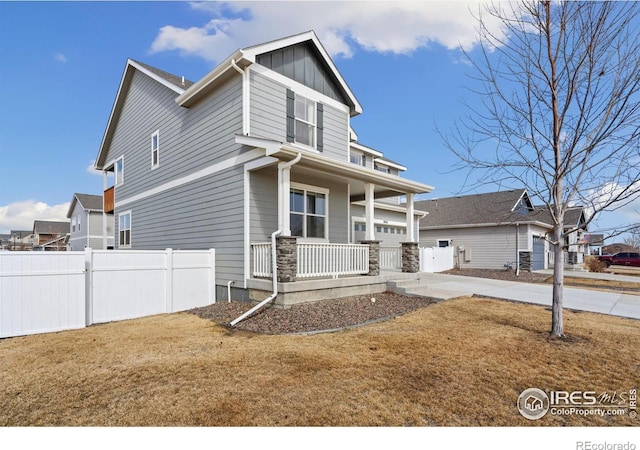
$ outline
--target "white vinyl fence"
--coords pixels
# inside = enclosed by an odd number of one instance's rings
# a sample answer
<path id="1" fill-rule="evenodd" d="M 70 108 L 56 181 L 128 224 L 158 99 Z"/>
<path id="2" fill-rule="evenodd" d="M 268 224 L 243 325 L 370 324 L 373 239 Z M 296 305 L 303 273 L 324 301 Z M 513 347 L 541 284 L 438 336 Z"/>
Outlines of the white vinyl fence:
<path id="1" fill-rule="evenodd" d="M 420 247 L 420 272 L 427 272 L 431 273 L 440 272 L 452 269 L 454 267 L 453 252 L 454 248 L 450 246 L 441 248 L 439 247 Z"/>
<path id="2" fill-rule="evenodd" d="M 185 310 L 210 304 L 215 302 L 215 251 L 174 251 L 170 249 L 159 251 L 121 251 L 88 249 L 84 252 L 0 252 L 0 337 L 7 337 L 80 328 L 92 324 Z"/>

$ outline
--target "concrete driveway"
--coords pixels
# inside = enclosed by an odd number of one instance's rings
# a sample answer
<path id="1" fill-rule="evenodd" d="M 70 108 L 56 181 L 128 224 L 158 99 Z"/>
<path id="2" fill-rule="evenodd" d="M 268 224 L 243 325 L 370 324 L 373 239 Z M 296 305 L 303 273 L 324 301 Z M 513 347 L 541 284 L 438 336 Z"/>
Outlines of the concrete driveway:
<path id="1" fill-rule="evenodd" d="M 420 273 L 418 280 L 401 280 L 389 283 L 393 290 L 399 293 L 427 296 L 439 299 L 447 299 L 462 296 L 479 295 L 527 303 L 551 306 L 552 296 L 552 286 L 550 285 L 477 278 L 473 277 L 426 273 Z M 640 295 L 632 295 L 564 287 L 564 307 L 570 309 L 600 313 L 636 319 L 640 319 Z M 634 281 L 638 282 L 637 277 Z"/>

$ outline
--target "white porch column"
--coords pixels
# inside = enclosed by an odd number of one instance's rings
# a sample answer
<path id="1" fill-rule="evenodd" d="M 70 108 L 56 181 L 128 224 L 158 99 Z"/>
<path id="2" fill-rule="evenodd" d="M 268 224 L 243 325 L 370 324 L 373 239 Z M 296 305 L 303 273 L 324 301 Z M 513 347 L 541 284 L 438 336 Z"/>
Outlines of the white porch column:
<path id="1" fill-rule="evenodd" d="M 374 184 L 370 183 L 366 183 L 364 187 L 365 195 L 365 223 L 366 225 L 365 240 L 371 241 L 375 240 L 374 225 Z"/>
<path id="2" fill-rule="evenodd" d="M 291 236 L 290 221 L 290 167 L 285 167 L 286 163 L 282 162 L 278 164 L 278 213 L 278 228 L 282 230 L 281 236 Z"/>
<path id="3" fill-rule="evenodd" d="M 102 220 L 103 250 L 106 250 L 108 246 L 108 241 L 107 232 L 108 234 L 107 225 L 107 215 L 105 211 L 104 204 L 104 198 L 108 180 L 107 177 L 107 172 L 103 170 L 103 201 L 102 216 Z M 90 234 L 89 226 L 87 223 L 87 234 Z M 114 249 L 115 247 L 115 236 L 114 238 Z"/>
<path id="4" fill-rule="evenodd" d="M 407 204 L 406 213 L 407 235 L 408 239 L 405 241 L 410 242 L 416 242 L 415 238 L 414 213 L 414 194 L 409 193 L 406 194 Z"/>

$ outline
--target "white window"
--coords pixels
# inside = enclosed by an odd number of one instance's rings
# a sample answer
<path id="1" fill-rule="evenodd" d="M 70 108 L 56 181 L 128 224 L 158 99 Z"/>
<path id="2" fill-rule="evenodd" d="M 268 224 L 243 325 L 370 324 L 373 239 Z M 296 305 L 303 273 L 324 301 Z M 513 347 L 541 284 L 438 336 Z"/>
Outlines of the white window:
<path id="1" fill-rule="evenodd" d="M 449 247 L 451 244 L 451 240 L 446 240 L 442 239 L 437 241 L 438 245 L 438 247 L 442 248 L 447 247 Z"/>
<path id="2" fill-rule="evenodd" d="M 75 216 L 71 218 L 71 231 L 74 232 L 76 231 L 76 218 Z"/>
<path id="3" fill-rule="evenodd" d="M 295 142 L 312 147 L 315 147 L 316 121 L 316 103 L 309 99 L 298 94 L 295 94 Z"/>
<path id="4" fill-rule="evenodd" d="M 118 215 L 119 232 L 118 235 L 118 243 L 119 247 L 131 247 L 131 213 L 129 210 L 128 212 L 122 213 Z"/>
<path id="5" fill-rule="evenodd" d="M 81 215 L 78 215 L 77 218 L 77 231 L 80 232 L 81 230 Z"/>
<path id="6" fill-rule="evenodd" d="M 123 184 L 124 180 L 124 157 L 120 157 L 120 158 L 116 160 L 114 167 L 115 177 L 115 185 L 118 185 Z"/>
<path id="7" fill-rule="evenodd" d="M 379 164 L 376 163 L 374 167 L 375 169 L 376 170 L 385 173 L 390 173 L 390 171 L 389 167 Z"/>
<path id="8" fill-rule="evenodd" d="M 159 129 L 151 135 L 151 168 L 156 168 L 159 164 Z"/>
<path id="9" fill-rule="evenodd" d="M 290 190 L 290 225 L 292 236 L 297 236 L 305 238 L 328 239 L 328 222 L 327 218 L 328 204 L 328 191 L 320 188 L 309 188 L 297 185 Z"/>

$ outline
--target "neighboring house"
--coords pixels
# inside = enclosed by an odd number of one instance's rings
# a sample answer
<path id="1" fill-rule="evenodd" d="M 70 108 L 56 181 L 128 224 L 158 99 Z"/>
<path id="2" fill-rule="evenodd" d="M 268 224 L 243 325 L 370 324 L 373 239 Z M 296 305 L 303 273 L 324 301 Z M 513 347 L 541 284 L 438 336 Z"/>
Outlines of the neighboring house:
<path id="1" fill-rule="evenodd" d="M 426 212 L 419 225 L 420 246 L 435 247 L 454 246 L 455 266 L 461 268 L 501 269 L 519 266 L 521 270 L 539 270 L 553 266 L 552 253 L 545 237 L 553 231 L 549 214 L 544 208 L 534 207 L 526 189 L 506 191 L 453 197 L 415 202 L 415 207 Z M 565 237 L 569 246 L 565 257 L 568 268 L 581 263 L 585 246 L 580 244 L 581 232 L 575 232 Z M 582 208 L 571 208 L 565 218 L 567 230 L 577 227 L 583 227 L 584 219 Z"/>
<path id="2" fill-rule="evenodd" d="M 113 248 L 114 244 L 114 217 L 112 213 L 106 214 L 105 218 L 103 218 L 103 197 L 100 195 L 94 195 L 75 193 L 72 199 L 67 215 L 70 220 L 69 250 L 74 251 L 80 251 L 88 247 L 95 249 Z M 106 233 L 103 227 L 105 220 L 106 219 Z"/>
<path id="3" fill-rule="evenodd" d="M 32 230 L 11 230 L 9 236 L 9 242 L 7 248 L 8 250 L 17 251 L 32 251 L 35 240 Z"/>
<path id="4" fill-rule="evenodd" d="M 399 177 L 403 167 L 383 157 L 382 153 L 359 144 L 349 120 L 363 111 L 360 104 L 313 31 L 236 51 L 196 83 L 128 59 L 94 167 L 104 172 L 105 210 L 115 214 L 115 247 L 119 249 L 216 249 L 218 289 L 233 281 L 236 288 L 245 288 L 254 276 L 258 256 L 251 251 L 267 244 L 278 229 L 281 237 L 297 237 L 297 244 L 306 243 L 310 249 L 327 249 L 331 243 L 346 246 L 355 240 L 353 215 L 357 224 L 364 217 L 364 240 L 371 241 L 380 238 L 375 229 L 375 204 L 385 198 L 406 197 L 408 206 L 401 208 L 396 204 L 399 228 L 404 225 L 408 242 L 414 234 L 413 195 L 430 192 L 433 187 Z M 114 186 L 108 185 L 112 173 Z"/>
<path id="5" fill-rule="evenodd" d="M 604 244 L 604 234 L 585 233 L 582 238 L 582 243 L 587 246 L 586 253 L 588 255 L 601 255 Z"/>
<path id="6" fill-rule="evenodd" d="M 33 235 L 34 239 L 33 244 L 33 249 L 43 251 L 66 251 L 67 245 L 67 239 L 69 234 L 70 228 L 69 222 L 46 221 L 34 220 Z"/>

